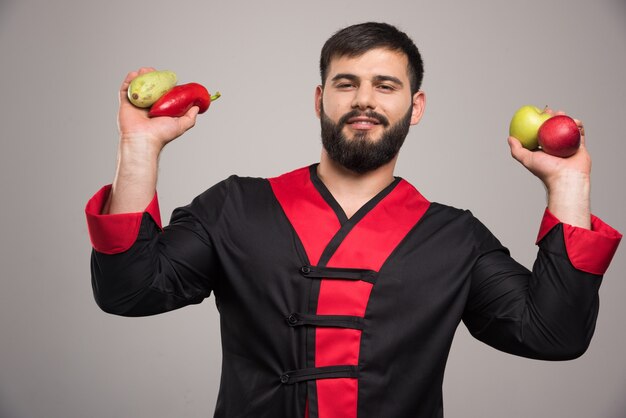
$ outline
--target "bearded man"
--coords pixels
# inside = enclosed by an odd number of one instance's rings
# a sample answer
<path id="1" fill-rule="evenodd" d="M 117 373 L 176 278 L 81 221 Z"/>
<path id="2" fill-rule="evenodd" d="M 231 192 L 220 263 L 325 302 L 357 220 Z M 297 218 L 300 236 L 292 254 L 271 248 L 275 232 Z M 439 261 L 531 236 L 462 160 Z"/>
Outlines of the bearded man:
<path id="1" fill-rule="evenodd" d="M 129 316 L 151 315 L 198 303 L 214 292 L 221 318 L 223 364 L 215 417 L 329 418 L 400 417 L 443 417 L 442 384 L 446 360 L 456 328 L 462 320 L 475 338 L 506 352 L 535 359 L 558 360 L 578 358 L 590 344 L 598 311 L 598 287 L 622 236 L 589 212 L 590 157 L 583 142 L 575 156 L 565 159 L 523 149 L 515 138 L 509 138 L 512 155 L 545 183 L 549 196 L 538 239 L 539 251 L 532 272 L 514 261 L 505 247 L 468 211 L 429 201 L 405 180 L 393 175 L 399 151 L 411 125 L 419 123 L 425 108 L 422 59 L 411 38 L 391 25 L 371 22 L 347 27 L 334 34 L 323 47 L 320 61 L 321 83 L 315 90 L 315 106 L 321 125 L 323 147 L 320 162 L 271 179 L 231 177 L 203 192 L 188 205 L 175 210 L 168 226 L 162 228 L 156 195 L 157 161 L 162 148 L 194 125 L 197 107 L 180 118 L 148 118 L 145 110 L 134 108 L 126 98 L 129 81 L 152 68 L 129 73 L 120 91 L 118 168 L 113 184 L 100 190 L 88 203 L 86 210 L 92 244 L 92 279 L 96 301 L 105 312 Z"/>

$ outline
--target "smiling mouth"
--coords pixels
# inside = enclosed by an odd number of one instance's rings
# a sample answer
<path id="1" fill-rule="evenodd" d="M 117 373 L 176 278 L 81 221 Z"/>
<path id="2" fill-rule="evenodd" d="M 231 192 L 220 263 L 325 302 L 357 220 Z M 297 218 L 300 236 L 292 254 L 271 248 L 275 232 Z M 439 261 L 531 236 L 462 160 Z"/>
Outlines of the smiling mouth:
<path id="1" fill-rule="evenodd" d="M 378 119 L 369 117 L 352 117 L 346 121 L 346 125 L 348 125 L 355 129 L 370 129 L 375 126 L 382 124 Z"/>

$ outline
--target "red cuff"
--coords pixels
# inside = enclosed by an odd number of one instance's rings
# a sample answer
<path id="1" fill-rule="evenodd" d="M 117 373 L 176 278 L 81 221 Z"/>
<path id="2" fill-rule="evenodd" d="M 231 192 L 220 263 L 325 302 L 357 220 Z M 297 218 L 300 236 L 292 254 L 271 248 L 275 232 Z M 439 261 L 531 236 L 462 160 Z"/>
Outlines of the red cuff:
<path id="1" fill-rule="evenodd" d="M 107 185 L 100 189 L 88 202 L 85 209 L 89 234 L 93 248 L 97 251 L 106 254 L 115 254 L 123 252 L 127 250 L 133 245 L 137 238 L 143 214 L 147 212 L 153 219 L 160 229 L 162 228 L 157 193 L 143 212 L 119 214 L 102 214 L 103 209 L 108 199 L 111 189 L 111 185 Z"/>
<path id="2" fill-rule="evenodd" d="M 598 275 L 603 275 L 607 270 L 623 235 L 595 216 L 591 214 L 591 229 L 589 230 L 566 224 L 563 224 L 563 228 L 564 240 L 568 257 L 573 266 L 579 270 Z M 541 224 L 536 243 L 539 243 L 552 228 L 562 222 L 546 208 Z"/>

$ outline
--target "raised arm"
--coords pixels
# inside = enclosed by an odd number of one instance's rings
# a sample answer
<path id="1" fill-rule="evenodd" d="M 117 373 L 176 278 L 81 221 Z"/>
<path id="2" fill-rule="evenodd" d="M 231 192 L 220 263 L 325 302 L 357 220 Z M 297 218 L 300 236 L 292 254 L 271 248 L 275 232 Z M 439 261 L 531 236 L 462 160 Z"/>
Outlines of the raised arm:
<path id="1" fill-rule="evenodd" d="M 142 68 L 127 75 L 119 91 L 119 104 L 118 123 L 120 136 L 116 176 L 112 185 L 104 187 L 89 200 L 86 207 L 87 222 L 93 247 L 91 262 L 93 290 L 96 301 L 102 309 L 113 314 L 133 316 L 151 315 L 199 302 L 210 295 L 216 273 L 217 261 L 207 226 L 202 223 L 197 213 L 188 208 L 181 208 L 173 214 L 170 225 L 162 229 L 156 193 L 158 158 L 164 146 L 194 126 L 198 108 L 193 106 L 182 118 L 165 117 L 149 118 L 147 110 L 137 108 L 128 101 L 127 92 L 130 82 L 139 75 L 155 69 Z M 222 183 L 209 193 L 212 209 L 203 212 L 218 213 L 226 194 Z"/>
<path id="2" fill-rule="evenodd" d="M 508 139 L 512 155 L 544 183 L 548 194 L 548 210 L 544 216 L 537 241 L 539 249 L 532 272 L 518 264 L 482 224 L 476 224 L 475 233 L 480 243 L 479 255 L 473 268 L 470 293 L 463 319 L 472 335 L 491 346 L 516 355 L 547 360 L 566 360 L 578 357 L 587 349 L 594 331 L 599 305 L 598 292 L 602 278 L 620 242 L 621 234 L 590 213 L 590 181 L 591 161 L 585 145 L 584 130 L 580 121 L 576 121 L 581 131 L 582 143 L 577 153 L 568 158 L 554 157 L 543 152 L 526 150 L 513 136 Z"/>

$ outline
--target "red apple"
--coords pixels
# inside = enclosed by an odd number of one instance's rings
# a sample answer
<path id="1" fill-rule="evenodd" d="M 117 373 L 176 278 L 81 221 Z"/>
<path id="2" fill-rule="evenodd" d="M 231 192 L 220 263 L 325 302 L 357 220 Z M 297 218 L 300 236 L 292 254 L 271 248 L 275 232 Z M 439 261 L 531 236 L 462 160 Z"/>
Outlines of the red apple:
<path id="1" fill-rule="evenodd" d="M 544 152 L 556 156 L 564 158 L 568 157 L 576 153 L 580 145 L 581 138 L 579 129 L 576 123 L 571 117 L 564 115 L 556 115 L 545 121 L 540 127 L 538 133 L 538 142 Z"/>

